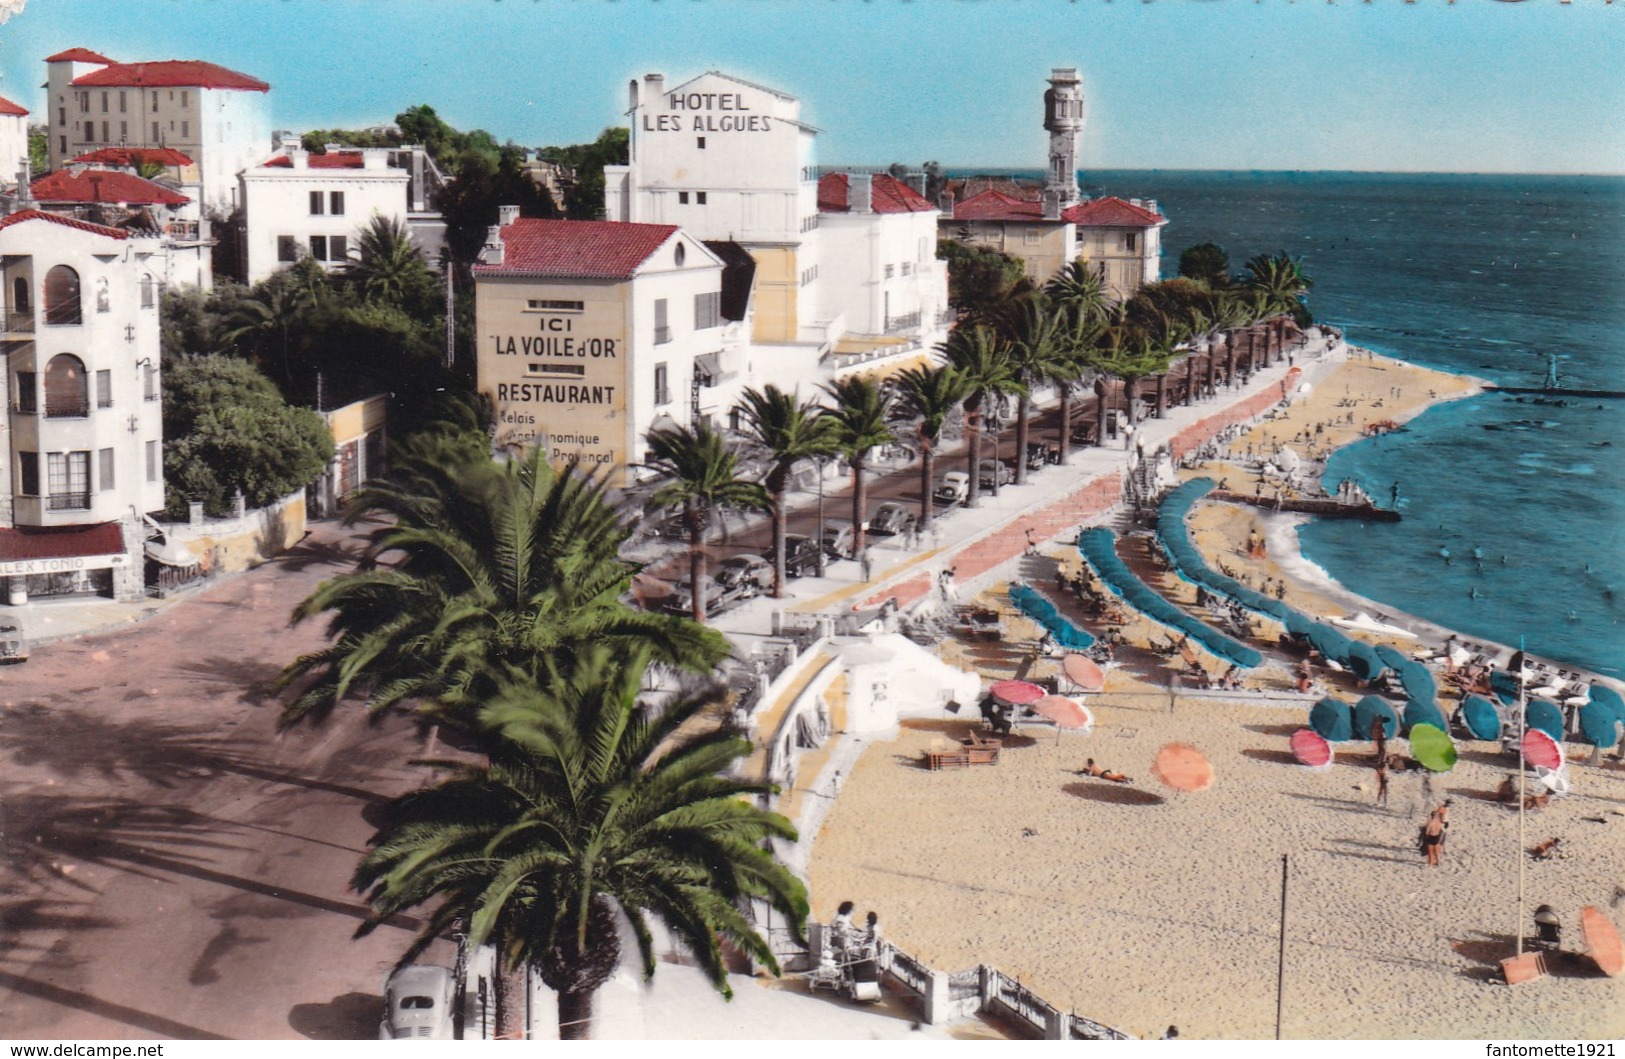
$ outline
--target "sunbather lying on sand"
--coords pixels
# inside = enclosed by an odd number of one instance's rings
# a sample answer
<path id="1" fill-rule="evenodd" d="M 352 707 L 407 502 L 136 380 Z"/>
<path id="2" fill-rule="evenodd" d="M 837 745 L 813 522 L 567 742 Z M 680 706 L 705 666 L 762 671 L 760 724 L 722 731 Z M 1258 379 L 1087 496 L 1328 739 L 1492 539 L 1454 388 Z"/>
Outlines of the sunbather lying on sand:
<path id="1" fill-rule="evenodd" d="M 1088 758 L 1085 769 L 1079 770 L 1081 774 L 1118 783 L 1129 783 L 1132 779 L 1124 774 L 1101 768 L 1096 765 L 1093 758 Z"/>

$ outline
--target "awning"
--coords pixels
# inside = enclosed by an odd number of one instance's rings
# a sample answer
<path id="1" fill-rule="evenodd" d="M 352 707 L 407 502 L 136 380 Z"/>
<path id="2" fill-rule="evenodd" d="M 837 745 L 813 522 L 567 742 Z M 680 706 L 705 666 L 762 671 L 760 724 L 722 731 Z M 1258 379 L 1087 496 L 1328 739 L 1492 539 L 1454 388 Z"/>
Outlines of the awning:
<path id="1" fill-rule="evenodd" d="M 716 386 L 722 379 L 720 363 L 721 352 L 712 352 L 696 356 L 694 363 L 695 373 L 700 376 L 701 386 Z"/>
<path id="2" fill-rule="evenodd" d="M 129 560 L 124 548 L 122 531 L 119 522 L 109 522 L 95 525 L 54 528 L 17 527 L 0 529 L 0 576 L 21 576 L 108 568 L 125 565 Z"/>
<path id="3" fill-rule="evenodd" d="M 145 552 L 147 556 L 164 565 L 181 568 L 193 566 L 199 563 L 198 557 L 179 542 L 167 542 L 161 545 L 150 540 L 145 543 Z"/>

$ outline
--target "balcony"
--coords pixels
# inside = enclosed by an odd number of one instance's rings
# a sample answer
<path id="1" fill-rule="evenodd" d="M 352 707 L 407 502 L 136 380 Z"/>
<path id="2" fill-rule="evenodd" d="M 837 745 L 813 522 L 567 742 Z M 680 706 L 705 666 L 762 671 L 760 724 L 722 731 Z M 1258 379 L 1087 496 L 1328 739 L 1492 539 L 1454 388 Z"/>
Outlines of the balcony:
<path id="1" fill-rule="evenodd" d="M 33 312 L 29 310 L 16 310 L 6 309 L 0 316 L 0 322 L 7 333 L 31 333 L 35 331 L 35 321 Z"/>
<path id="2" fill-rule="evenodd" d="M 52 400 L 48 394 L 45 410 L 46 418 L 87 418 L 90 413 L 89 398 Z"/>
<path id="3" fill-rule="evenodd" d="M 89 510 L 91 505 L 91 493 L 87 490 L 77 492 L 55 493 L 50 494 L 47 499 L 47 511 Z"/>
<path id="4" fill-rule="evenodd" d="M 922 315 L 918 310 L 912 313 L 895 316 L 886 317 L 885 334 L 896 334 L 919 331 Z"/>

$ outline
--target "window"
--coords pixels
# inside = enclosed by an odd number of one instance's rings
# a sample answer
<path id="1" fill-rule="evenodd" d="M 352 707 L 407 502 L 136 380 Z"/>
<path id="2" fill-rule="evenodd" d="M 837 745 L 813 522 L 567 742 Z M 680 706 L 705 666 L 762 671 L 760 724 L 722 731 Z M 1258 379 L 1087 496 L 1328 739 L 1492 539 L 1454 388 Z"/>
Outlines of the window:
<path id="1" fill-rule="evenodd" d="M 99 449 L 98 458 L 98 485 L 99 491 L 106 492 L 115 489 L 114 449 L 110 448 Z"/>
<path id="2" fill-rule="evenodd" d="M 1135 252 L 1137 249 L 1137 233 L 1133 232 L 1129 232 L 1125 234 L 1125 249 L 1130 252 Z"/>
<path id="3" fill-rule="evenodd" d="M 686 191 L 678 191 L 678 200 L 679 204 L 689 204 L 689 193 Z"/>
<path id="4" fill-rule="evenodd" d="M 295 236 L 277 236 L 277 261 L 283 263 L 291 263 L 299 261 L 298 244 Z"/>
<path id="5" fill-rule="evenodd" d="M 657 299 L 654 306 L 655 310 L 655 344 L 662 344 L 669 343 L 672 339 L 668 318 L 668 303 L 666 299 Z M 664 371 L 663 365 L 659 370 Z"/>
<path id="6" fill-rule="evenodd" d="M 111 142 L 110 129 L 110 122 L 106 120 L 101 122 L 102 132 L 102 142 Z"/>
<path id="7" fill-rule="evenodd" d="M 90 452 L 86 450 L 63 453 L 47 453 L 48 490 L 49 494 L 47 508 L 52 511 L 89 509 L 90 504 Z"/>
<path id="8" fill-rule="evenodd" d="M 310 249 L 311 255 L 315 260 L 324 262 L 328 261 L 328 239 L 323 236 L 311 236 L 310 241 Z"/>
<path id="9" fill-rule="evenodd" d="M 686 258 L 686 245 L 679 241 L 674 248 L 674 261 L 676 266 L 681 267 L 684 265 Z"/>
<path id="10" fill-rule="evenodd" d="M 189 90 L 182 90 L 181 95 L 181 106 L 183 109 L 189 106 Z"/>
<path id="11" fill-rule="evenodd" d="M 19 276 L 13 279 L 12 292 L 13 296 L 11 310 L 20 313 L 26 313 L 30 310 L 29 287 L 29 281 L 27 277 Z"/>
<path id="12" fill-rule="evenodd" d="M 111 371 L 106 369 L 96 371 L 96 392 L 98 408 L 111 408 L 113 403 L 111 376 Z"/>
<path id="13" fill-rule="evenodd" d="M 901 266 L 901 274 L 904 276 L 912 275 L 913 271 L 913 262 L 904 262 Z"/>
<path id="14" fill-rule="evenodd" d="M 346 264 L 348 260 L 347 236 L 329 236 L 328 244 L 329 259 L 331 263 Z"/>
<path id="15" fill-rule="evenodd" d="M 345 193 L 342 191 L 332 191 L 329 195 L 329 210 L 330 214 L 337 216 L 345 214 Z"/>
<path id="16" fill-rule="evenodd" d="M 148 440 L 145 445 L 146 479 L 147 483 L 157 483 L 159 476 L 159 443 L 155 440 Z"/>
<path id="17" fill-rule="evenodd" d="M 88 378 L 83 362 L 76 356 L 69 354 L 61 354 L 51 359 L 44 374 L 45 410 L 46 417 L 83 417 L 89 414 Z"/>
<path id="18" fill-rule="evenodd" d="M 325 211 L 325 194 L 321 191 L 310 191 L 308 197 L 310 215 L 323 215 Z"/>
<path id="19" fill-rule="evenodd" d="M 80 113 L 90 113 L 89 92 L 77 92 Z"/>
<path id="20" fill-rule="evenodd" d="M 153 90 L 151 97 L 151 106 L 152 112 L 158 112 L 159 108 L 159 97 L 157 92 Z"/>
<path id="21" fill-rule="evenodd" d="M 713 328 L 720 325 L 720 292 L 695 294 L 695 329 Z"/>
<path id="22" fill-rule="evenodd" d="M 185 120 L 181 120 L 181 135 L 183 139 L 190 137 L 189 121 Z"/>
<path id="23" fill-rule="evenodd" d="M 20 495 L 36 497 L 40 495 L 40 479 L 39 454 L 35 452 L 20 451 L 18 455 L 19 463 Z"/>
<path id="24" fill-rule="evenodd" d="M 668 369 L 665 363 L 655 365 L 654 374 L 654 400 L 656 404 L 668 404 L 671 400 L 671 394 L 668 382 Z"/>
<path id="25" fill-rule="evenodd" d="M 706 137 L 700 135 L 697 139 L 697 149 L 703 150 L 706 149 Z"/>
<path id="26" fill-rule="evenodd" d="M 82 315 L 79 276 L 75 270 L 65 265 L 56 265 L 48 271 L 45 278 L 44 293 L 46 323 L 53 325 L 73 325 L 82 323 Z"/>
<path id="27" fill-rule="evenodd" d="M 140 304 L 142 308 L 153 308 L 155 304 L 154 291 L 154 282 L 151 274 L 142 275 L 140 286 Z"/>
<path id="28" fill-rule="evenodd" d="M 152 124 L 152 133 L 151 138 L 153 143 L 157 143 L 161 141 L 160 123 L 155 121 Z"/>
<path id="29" fill-rule="evenodd" d="M 155 401 L 159 399 L 158 370 L 149 363 L 144 367 L 143 386 L 143 396 L 145 401 Z"/>
<path id="30" fill-rule="evenodd" d="M 100 95 L 101 112 L 105 114 L 109 112 L 109 100 L 107 91 L 102 91 Z"/>
<path id="31" fill-rule="evenodd" d="M 66 116 L 66 106 L 59 106 L 59 126 L 66 127 L 67 123 Z"/>
<path id="32" fill-rule="evenodd" d="M 21 413 L 34 414 L 38 413 L 37 380 L 37 373 L 19 371 L 16 375 L 16 403 L 17 411 Z"/>
<path id="33" fill-rule="evenodd" d="M 1029 245 L 1037 244 L 1041 242 L 1042 234 L 1040 230 L 1035 228 L 1025 229 L 1024 238 L 1025 243 Z"/>
<path id="34" fill-rule="evenodd" d="M 895 272 L 895 266 L 891 264 L 884 265 L 884 278 L 889 279 L 894 278 Z"/>
<path id="35" fill-rule="evenodd" d="M 696 192 L 696 203 L 702 205 L 707 204 L 707 192 L 703 191 Z"/>
<path id="36" fill-rule="evenodd" d="M 128 140 L 128 121 L 120 121 L 120 141 L 124 142 Z"/>
<path id="37" fill-rule="evenodd" d="M 119 93 L 119 113 L 127 113 L 127 93 L 122 90 Z"/>
<path id="38" fill-rule="evenodd" d="M 68 139 L 66 135 L 59 136 L 59 152 L 66 155 L 68 151 Z"/>
<path id="39" fill-rule="evenodd" d="M 527 303 L 527 310 L 534 311 L 558 311 L 579 312 L 584 311 L 584 302 L 568 300 L 530 299 Z"/>

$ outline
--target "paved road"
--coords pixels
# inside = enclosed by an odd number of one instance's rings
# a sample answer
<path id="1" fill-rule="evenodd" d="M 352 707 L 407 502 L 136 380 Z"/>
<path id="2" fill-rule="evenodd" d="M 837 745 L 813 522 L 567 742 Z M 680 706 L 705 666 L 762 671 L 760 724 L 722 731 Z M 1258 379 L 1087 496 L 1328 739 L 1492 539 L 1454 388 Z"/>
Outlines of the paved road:
<path id="1" fill-rule="evenodd" d="M 414 725 L 398 719 L 370 725 L 351 711 L 320 727 L 277 733 L 278 704 L 263 689 L 281 665 L 322 642 L 319 623 L 288 629 L 291 608 L 319 582 L 346 567 L 356 542 L 336 525 L 323 524 L 294 552 L 247 574 L 221 582 L 125 633 L 40 647 L 28 663 L 0 670 L 0 1036 L 19 1038 L 366 1038 L 376 1034 L 382 978 L 411 938 L 406 927 L 384 927 L 363 941 L 350 940 L 365 911 L 347 884 L 372 829 L 365 816 L 381 797 L 417 786 L 426 775 L 404 763 L 422 750 Z"/>

